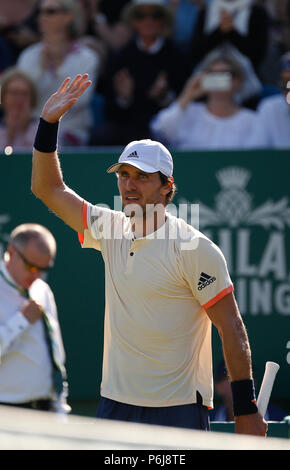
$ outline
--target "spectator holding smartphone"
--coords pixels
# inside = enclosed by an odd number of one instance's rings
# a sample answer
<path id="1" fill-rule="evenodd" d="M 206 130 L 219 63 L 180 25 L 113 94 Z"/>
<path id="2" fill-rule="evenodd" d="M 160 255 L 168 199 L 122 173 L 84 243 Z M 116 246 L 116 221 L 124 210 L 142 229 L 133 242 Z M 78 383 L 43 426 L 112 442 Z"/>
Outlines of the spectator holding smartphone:
<path id="1" fill-rule="evenodd" d="M 221 55 L 212 59 L 200 73 L 189 78 L 183 90 L 176 101 L 167 108 L 159 112 L 151 121 L 151 130 L 153 137 L 160 140 L 167 145 L 177 150 L 190 150 L 203 149 L 214 150 L 247 148 L 247 142 L 245 138 L 251 133 L 257 119 L 255 111 L 244 108 L 236 102 L 235 95 L 240 89 L 245 78 L 242 68 L 231 58 Z"/>

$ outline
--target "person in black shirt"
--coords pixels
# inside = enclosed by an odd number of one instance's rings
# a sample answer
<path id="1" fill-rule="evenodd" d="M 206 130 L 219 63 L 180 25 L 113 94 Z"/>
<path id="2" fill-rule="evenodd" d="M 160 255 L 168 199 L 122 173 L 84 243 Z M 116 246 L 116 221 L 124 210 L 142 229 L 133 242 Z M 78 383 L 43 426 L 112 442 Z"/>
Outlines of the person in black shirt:
<path id="1" fill-rule="evenodd" d="M 188 75 L 184 60 L 173 44 L 172 40 L 167 35 L 171 22 L 170 11 L 161 0 L 133 2 L 125 8 L 123 17 L 131 26 L 135 33 L 133 39 L 116 53 L 112 54 L 103 79 L 103 93 L 105 100 L 105 122 L 92 130 L 90 145 L 123 145 L 132 140 L 150 137 L 149 124 L 150 118 L 163 107 L 167 106 L 181 90 Z"/>
<path id="2" fill-rule="evenodd" d="M 195 66 L 212 50 L 225 43 L 229 43 L 236 48 L 244 55 L 249 58 L 256 70 L 263 59 L 267 50 L 268 40 L 269 20 L 268 15 L 264 7 L 253 4 L 253 0 L 212 0 L 212 2 L 200 11 L 192 39 L 191 53 L 189 60 Z"/>

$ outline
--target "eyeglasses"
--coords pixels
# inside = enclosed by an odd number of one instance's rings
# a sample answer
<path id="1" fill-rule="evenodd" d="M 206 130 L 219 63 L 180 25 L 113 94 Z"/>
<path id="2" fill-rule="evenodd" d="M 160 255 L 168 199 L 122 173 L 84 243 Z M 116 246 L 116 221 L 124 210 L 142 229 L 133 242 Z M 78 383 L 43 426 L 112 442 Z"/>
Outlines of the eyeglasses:
<path id="1" fill-rule="evenodd" d="M 52 7 L 49 7 L 45 8 L 39 9 L 39 14 L 42 14 L 52 16 L 52 15 L 65 12 L 65 9 L 61 8 Z"/>
<path id="2" fill-rule="evenodd" d="M 34 264 L 35 263 L 30 263 L 26 258 L 21 251 L 19 251 L 13 244 L 13 246 L 15 250 L 22 260 L 26 268 L 30 273 L 34 274 L 40 272 L 46 272 L 53 267 L 52 266 L 52 265 L 45 267 L 40 267 Z"/>
<path id="3" fill-rule="evenodd" d="M 157 20 L 159 20 L 164 19 L 164 15 L 163 11 L 157 9 L 150 12 L 147 12 L 138 10 L 134 13 L 133 18 L 136 20 L 142 20 L 147 18 L 151 18 Z"/>

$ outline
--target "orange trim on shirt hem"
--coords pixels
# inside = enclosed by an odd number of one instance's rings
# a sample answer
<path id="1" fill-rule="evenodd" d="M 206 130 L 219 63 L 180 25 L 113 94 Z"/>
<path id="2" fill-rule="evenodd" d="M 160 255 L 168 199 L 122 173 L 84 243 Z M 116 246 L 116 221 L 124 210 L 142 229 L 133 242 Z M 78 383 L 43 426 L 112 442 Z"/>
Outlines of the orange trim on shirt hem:
<path id="1" fill-rule="evenodd" d="M 233 291 L 234 289 L 233 285 L 231 285 L 223 290 L 219 293 L 212 299 L 202 306 L 205 309 L 209 308 L 214 305 L 214 304 L 220 300 L 229 293 Z"/>

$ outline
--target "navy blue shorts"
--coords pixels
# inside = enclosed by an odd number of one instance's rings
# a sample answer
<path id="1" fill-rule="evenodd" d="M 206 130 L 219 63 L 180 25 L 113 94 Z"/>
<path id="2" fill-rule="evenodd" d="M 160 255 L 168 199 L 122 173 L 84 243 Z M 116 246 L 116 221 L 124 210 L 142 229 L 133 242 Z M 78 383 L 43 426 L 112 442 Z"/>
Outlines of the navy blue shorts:
<path id="1" fill-rule="evenodd" d="M 138 406 L 122 403 L 103 397 L 101 397 L 98 407 L 96 417 L 99 418 L 124 421 L 135 422 L 146 424 L 170 426 L 176 427 L 187 428 L 198 430 L 205 430 L 209 431 L 209 417 L 208 408 L 199 404 L 189 404 L 177 406 L 163 407 L 148 407 Z"/>

